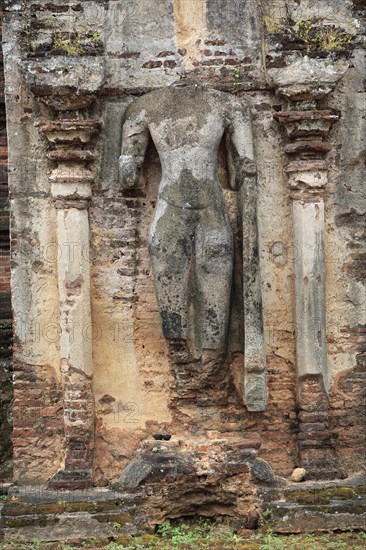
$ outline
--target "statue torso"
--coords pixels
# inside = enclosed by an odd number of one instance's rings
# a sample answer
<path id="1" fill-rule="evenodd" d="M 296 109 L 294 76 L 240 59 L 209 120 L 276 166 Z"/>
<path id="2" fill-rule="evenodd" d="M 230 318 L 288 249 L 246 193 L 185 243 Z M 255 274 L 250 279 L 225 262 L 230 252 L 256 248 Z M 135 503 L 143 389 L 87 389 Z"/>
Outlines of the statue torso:
<path id="1" fill-rule="evenodd" d="M 155 106 L 146 110 L 147 123 L 150 133 L 159 155 L 162 167 L 162 177 L 159 189 L 159 198 L 164 200 L 168 203 L 181 208 L 205 208 L 222 201 L 222 193 L 217 174 L 217 151 L 226 127 L 226 117 L 217 92 L 207 91 L 199 87 L 190 86 L 189 88 L 179 88 L 171 87 L 159 92 L 156 98 Z"/>

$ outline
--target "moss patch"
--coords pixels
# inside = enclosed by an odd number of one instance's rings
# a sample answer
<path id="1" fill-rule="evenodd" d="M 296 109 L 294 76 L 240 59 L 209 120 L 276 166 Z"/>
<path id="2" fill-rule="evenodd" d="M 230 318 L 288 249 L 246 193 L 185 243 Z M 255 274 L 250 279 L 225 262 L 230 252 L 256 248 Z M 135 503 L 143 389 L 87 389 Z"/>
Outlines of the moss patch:
<path id="1" fill-rule="evenodd" d="M 359 495 L 366 495 L 366 486 L 346 487 L 342 487 L 333 487 L 321 489 L 317 489 L 306 491 L 294 491 L 286 494 L 286 501 L 297 502 L 300 504 L 325 504 L 335 500 L 349 500 L 353 499 Z"/>
<path id="2" fill-rule="evenodd" d="M 127 523 L 131 523 L 133 522 L 133 518 L 130 514 L 125 512 L 122 512 L 118 514 L 98 514 L 94 516 L 96 520 L 102 523 L 107 523 L 107 522 L 117 526 L 118 525 L 122 526 L 123 524 Z"/>
<path id="3" fill-rule="evenodd" d="M 66 511 L 70 513 L 81 512 L 85 512 L 94 513 L 96 508 L 94 502 L 69 502 L 71 503 L 66 503 L 65 508 Z"/>
<path id="4" fill-rule="evenodd" d="M 123 501 L 121 500 L 113 501 L 115 500 L 109 501 L 98 501 L 96 504 L 96 511 L 99 512 L 107 512 L 115 510 L 120 508 L 123 507 Z"/>

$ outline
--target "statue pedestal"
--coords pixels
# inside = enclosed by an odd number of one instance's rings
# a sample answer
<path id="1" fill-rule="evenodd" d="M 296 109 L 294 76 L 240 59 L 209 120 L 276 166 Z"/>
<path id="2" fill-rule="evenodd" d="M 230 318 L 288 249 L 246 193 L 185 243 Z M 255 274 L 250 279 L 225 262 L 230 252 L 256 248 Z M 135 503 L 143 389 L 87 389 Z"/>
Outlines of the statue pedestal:
<path id="1" fill-rule="evenodd" d="M 154 439 L 148 439 L 142 442 L 136 454 L 136 458 L 128 464 L 114 488 L 122 492 L 135 493 L 143 493 L 143 499 L 149 507 L 149 517 L 151 522 L 160 523 L 167 518 L 197 515 L 209 517 L 225 516 L 243 518 L 243 526 L 253 527 L 259 516 L 259 495 L 261 491 L 281 485 L 280 479 L 276 478 L 270 466 L 264 460 L 256 458 L 261 443 L 256 439 L 245 439 L 242 433 L 232 433 L 223 438 L 217 432 L 207 431 L 201 435 L 173 438 L 168 441 L 158 441 Z"/>

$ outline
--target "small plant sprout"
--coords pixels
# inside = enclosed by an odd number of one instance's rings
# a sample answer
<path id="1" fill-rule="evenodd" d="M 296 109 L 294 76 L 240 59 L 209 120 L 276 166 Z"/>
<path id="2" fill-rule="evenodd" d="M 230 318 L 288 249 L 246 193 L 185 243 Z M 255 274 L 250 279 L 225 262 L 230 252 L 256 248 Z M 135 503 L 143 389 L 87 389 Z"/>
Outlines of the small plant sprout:
<path id="1" fill-rule="evenodd" d="M 93 42 L 101 42 L 102 40 L 102 38 L 99 32 L 98 31 L 94 31 L 96 32 L 93 32 L 92 38 Z"/>
<path id="2" fill-rule="evenodd" d="M 341 28 L 334 25 L 329 25 L 317 20 L 301 20 L 286 29 L 288 33 L 304 42 L 306 46 L 307 53 L 311 53 L 319 51 L 335 51 L 346 50 L 349 46 L 353 39 L 352 35 Z"/>
<path id="3" fill-rule="evenodd" d="M 80 43 L 80 36 L 72 37 L 67 37 L 62 35 L 58 35 L 55 39 L 53 44 L 54 48 L 60 50 L 64 51 L 67 55 L 72 56 L 78 56 L 83 54 L 83 48 Z"/>

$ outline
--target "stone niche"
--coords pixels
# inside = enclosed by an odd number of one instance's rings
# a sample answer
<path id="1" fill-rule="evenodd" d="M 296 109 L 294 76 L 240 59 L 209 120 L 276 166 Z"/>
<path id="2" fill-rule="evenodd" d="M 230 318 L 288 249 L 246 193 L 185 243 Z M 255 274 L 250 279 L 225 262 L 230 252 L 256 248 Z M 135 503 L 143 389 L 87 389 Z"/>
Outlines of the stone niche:
<path id="1" fill-rule="evenodd" d="M 279 492 L 296 468 L 304 468 L 306 479 L 332 479 L 354 475 L 365 467 L 365 254 L 364 247 L 365 114 L 363 18 L 349 3 L 324 1 L 312 12 L 311 2 L 291 2 L 273 1 L 260 6 L 256 0 L 179 0 L 28 2 L 8 0 L 5 13 L 4 44 L 12 231 L 12 295 L 15 325 L 13 422 L 14 482 L 19 486 L 41 486 L 56 491 L 107 487 L 136 497 L 151 523 L 185 515 L 238 516 L 254 527 L 263 502 Z M 338 44 L 309 46 L 304 28 L 315 36 L 329 26 L 337 29 Z M 335 21 L 335 3 L 345 24 Z"/>

